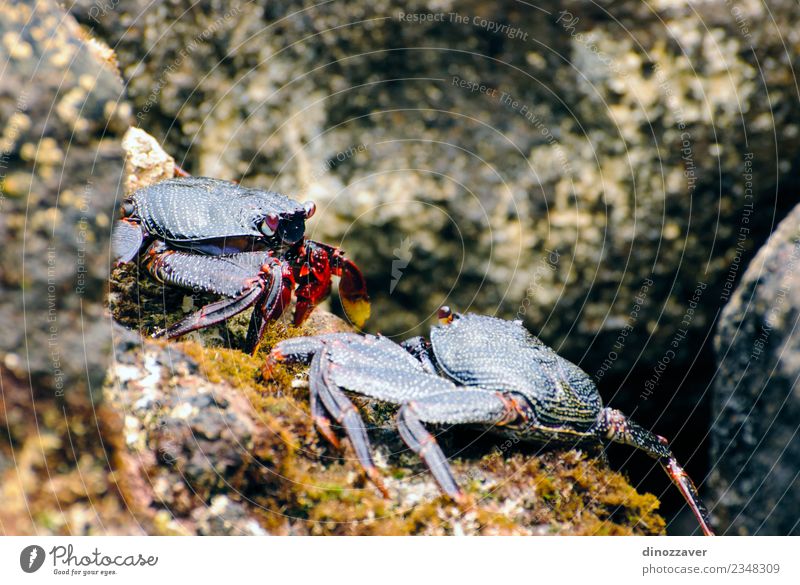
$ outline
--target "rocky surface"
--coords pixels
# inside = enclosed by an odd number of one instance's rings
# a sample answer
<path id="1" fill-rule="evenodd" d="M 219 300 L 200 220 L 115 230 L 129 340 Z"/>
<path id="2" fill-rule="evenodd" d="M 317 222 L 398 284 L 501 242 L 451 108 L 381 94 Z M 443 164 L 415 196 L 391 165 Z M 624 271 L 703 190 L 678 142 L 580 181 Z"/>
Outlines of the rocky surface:
<path id="1" fill-rule="evenodd" d="M 116 413 L 98 402 L 111 351 L 111 325 L 103 306 L 107 285 L 110 223 L 123 171 L 123 153 L 119 142 L 131 110 L 123 98 L 123 85 L 108 47 L 90 38 L 54 1 L 32 3 L 16 2 L 0 8 L 0 60 L 4 64 L 0 89 L 0 179 L 0 324 L 0 509 L 0 534 L 136 534 L 147 530 L 147 525 L 123 499 L 119 482 L 112 474 L 122 422 Z"/>
<path id="2" fill-rule="evenodd" d="M 800 337 L 797 330 L 800 317 L 800 207 L 796 207 L 757 254 L 722 314 L 715 344 L 720 364 L 714 390 L 712 438 L 712 459 L 714 466 L 710 480 L 715 500 L 713 512 L 722 530 L 732 534 L 800 535 L 800 483 L 796 465 L 800 457 L 800 438 L 797 433 L 800 414 Z"/>
<path id="3" fill-rule="evenodd" d="M 766 223 L 772 215 L 776 183 L 789 187 L 798 149 L 798 101 L 791 68 L 796 67 L 798 11 L 791 0 L 735 6 L 716 0 L 695 6 L 680 1 L 595 3 L 578 0 L 538 3 L 540 10 L 512 3 L 490 6 L 482 2 L 337 2 L 321 5 L 281 2 L 222 5 L 216 2 L 152 4 L 143 0 L 120 0 L 109 10 L 78 0 L 71 11 L 116 49 L 138 121 L 156 135 L 188 170 L 316 199 L 319 209 L 311 235 L 346 248 L 366 272 L 375 302 L 371 329 L 401 335 L 421 330 L 440 303 L 524 318 L 535 331 L 599 378 L 652 368 L 684 327 L 689 333 L 677 346 L 671 368 L 693 359 L 718 307 L 726 300 L 752 246 L 769 232 L 769 225 L 743 220 L 745 204 L 754 202 Z M 707 287 L 690 307 L 699 282 Z"/>

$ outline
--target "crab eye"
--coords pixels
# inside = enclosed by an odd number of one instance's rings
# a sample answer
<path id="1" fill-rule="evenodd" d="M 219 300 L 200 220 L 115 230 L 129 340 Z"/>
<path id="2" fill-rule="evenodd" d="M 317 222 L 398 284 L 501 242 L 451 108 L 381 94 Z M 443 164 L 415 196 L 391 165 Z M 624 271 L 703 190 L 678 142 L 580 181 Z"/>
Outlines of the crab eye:
<path id="1" fill-rule="evenodd" d="M 312 201 L 306 201 L 303 205 L 305 211 L 305 215 L 306 219 L 310 219 L 315 214 L 316 210 L 316 204 Z"/>
<path id="2" fill-rule="evenodd" d="M 438 318 L 441 324 L 445 325 L 450 323 L 453 319 L 453 315 L 452 311 L 449 306 L 442 306 L 438 311 Z"/>
<path id="3" fill-rule="evenodd" d="M 122 203 L 121 209 L 121 213 L 122 217 L 130 217 L 135 212 L 135 207 L 132 201 L 128 200 Z"/>
<path id="4" fill-rule="evenodd" d="M 273 236 L 278 227 L 279 221 L 279 216 L 274 213 L 268 213 L 265 218 L 262 224 L 261 229 L 262 233 L 267 236 Z"/>

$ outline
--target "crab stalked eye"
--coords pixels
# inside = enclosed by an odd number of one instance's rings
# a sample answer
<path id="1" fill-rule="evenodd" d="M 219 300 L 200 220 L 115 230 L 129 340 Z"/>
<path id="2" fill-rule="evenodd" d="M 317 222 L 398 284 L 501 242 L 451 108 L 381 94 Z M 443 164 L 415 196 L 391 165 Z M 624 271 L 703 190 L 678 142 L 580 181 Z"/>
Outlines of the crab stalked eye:
<path id="1" fill-rule="evenodd" d="M 441 324 L 445 325 L 451 323 L 453 319 L 453 315 L 452 311 L 449 306 L 442 306 L 438 311 L 438 318 Z"/>
<path id="2" fill-rule="evenodd" d="M 121 215 L 123 218 L 132 216 L 135 210 L 135 207 L 132 201 L 127 200 L 122 203 L 121 209 Z"/>
<path id="3" fill-rule="evenodd" d="M 271 236 L 274 235 L 278 227 L 279 221 L 279 216 L 274 213 L 268 213 L 265 218 L 262 224 L 261 229 L 262 233 L 267 236 Z"/>
<path id="4" fill-rule="evenodd" d="M 305 211 L 305 215 L 306 219 L 310 219 L 315 214 L 316 210 L 316 204 L 312 201 L 306 201 L 303 205 Z"/>

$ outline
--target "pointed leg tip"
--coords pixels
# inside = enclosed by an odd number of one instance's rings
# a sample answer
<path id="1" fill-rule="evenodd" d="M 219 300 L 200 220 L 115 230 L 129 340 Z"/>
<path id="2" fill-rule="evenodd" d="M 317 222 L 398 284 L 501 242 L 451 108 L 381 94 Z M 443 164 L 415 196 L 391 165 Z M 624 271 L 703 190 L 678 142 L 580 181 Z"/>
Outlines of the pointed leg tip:
<path id="1" fill-rule="evenodd" d="M 459 507 L 464 508 L 470 506 L 472 502 L 470 497 L 463 491 L 459 490 L 457 493 L 451 494 L 451 498 Z"/>
<path id="2" fill-rule="evenodd" d="M 390 494 L 387 488 L 384 483 L 381 475 L 377 468 L 374 467 L 365 469 L 366 474 L 368 478 L 378 490 L 381 494 L 384 499 L 390 499 Z"/>
<path id="3" fill-rule="evenodd" d="M 277 348 L 273 348 L 264 361 L 261 370 L 262 375 L 265 380 L 273 379 L 278 364 L 282 363 L 284 357 Z"/>
<path id="4" fill-rule="evenodd" d="M 333 431 L 328 420 L 322 417 L 314 417 L 313 421 L 320 435 L 333 447 L 338 450 L 342 448 L 340 440 Z"/>

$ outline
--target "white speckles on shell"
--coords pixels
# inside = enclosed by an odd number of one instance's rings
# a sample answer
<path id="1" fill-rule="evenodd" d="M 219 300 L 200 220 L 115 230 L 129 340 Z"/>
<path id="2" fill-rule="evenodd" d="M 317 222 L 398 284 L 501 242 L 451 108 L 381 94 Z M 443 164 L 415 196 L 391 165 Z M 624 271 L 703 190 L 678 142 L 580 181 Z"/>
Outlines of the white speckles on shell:
<path id="1" fill-rule="evenodd" d="M 157 265 L 156 276 L 165 283 L 191 290 L 198 289 L 229 297 L 237 297 L 249 288 L 251 280 L 259 275 L 260 267 L 269 260 L 269 254 L 265 252 L 248 252 L 226 256 L 210 256 L 174 251 L 163 255 Z"/>
<path id="2" fill-rule="evenodd" d="M 467 314 L 458 316 L 449 324 L 432 328 L 431 337 L 433 351 L 440 366 L 449 376 L 463 385 L 503 392 L 517 392 L 525 396 L 533 406 L 537 416 L 544 423 L 560 424 L 571 423 L 588 428 L 594 421 L 603 404 L 594 384 L 586 373 L 557 354 L 518 323 L 481 315 Z"/>
<path id="3" fill-rule="evenodd" d="M 304 213 L 303 205 L 279 193 L 248 188 L 226 181 L 204 177 L 172 178 L 138 191 L 131 196 L 137 209 L 135 215 L 139 217 L 147 232 L 169 241 L 180 242 L 240 236 L 262 237 L 258 225 L 269 212 L 283 216 Z"/>

